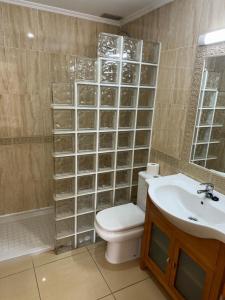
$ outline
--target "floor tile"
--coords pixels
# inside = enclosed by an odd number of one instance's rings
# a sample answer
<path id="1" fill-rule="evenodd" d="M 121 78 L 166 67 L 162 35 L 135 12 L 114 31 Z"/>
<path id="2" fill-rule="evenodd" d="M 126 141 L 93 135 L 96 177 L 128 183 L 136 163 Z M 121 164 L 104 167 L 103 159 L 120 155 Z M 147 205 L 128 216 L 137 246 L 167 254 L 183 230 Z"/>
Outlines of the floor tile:
<path id="1" fill-rule="evenodd" d="M 106 261 L 105 256 L 105 249 L 102 247 L 94 250 L 91 254 L 96 262 L 100 270 L 112 291 L 116 291 L 120 289 L 135 283 L 149 277 L 148 273 L 146 271 L 142 271 L 139 266 L 139 260 L 134 260 L 121 264 L 111 264 Z"/>
<path id="2" fill-rule="evenodd" d="M 103 298 L 104 296 L 109 295 L 110 291 L 95 264 L 89 253 L 82 253 L 76 255 L 53 262 L 36 268 L 36 271 L 41 297 L 42 300 L 63 300 L 61 299 L 68 300 L 72 299 L 87 300 L 95 300 L 99 298 Z"/>
<path id="3" fill-rule="evenodd" d="M 73 249 L 75 250 L 65 252 L 60 254 L 56 255 L 54 251 L 51 251 L 47 252 L 37 255 L 33 255 L 32 258 L 34 265 L 35 266 L 39 266 L 55 261 L 62 259 L 67 257 L 85 252 L 87 252 L 87 250 L 84 246 L 83 248 Z"/>
<path id="4" fill-rule="evenodd" d="M 28 270 L 23 272 L 9 276 L 5 278 L 0 279 L 0 299 L 9 300 L 39 300 L 39 297 L 37 285 L 35 277 L 34 270 Z"/>
<path id="5" fill-rule="evenodd" d="M 115 299 L 112 295 L 108 295 L 110 296 L 107 296 L 103 298 L 99 299 L 102 300 L 115 300 Z"/>
<path id="6" fill-rule="evenodd" d="M 115 293 L 114 295 L 116 299 L 117 300 L 135 300 L 139 299 L 144 300 L 166 300 L 168 299 L 155 282 L 150 278 L 145 280 L 134 285 L 128 287 L 122 290 Z"/>
<path id="7" fill-rule="evenodd" d="M 34 268 L 33 267 L 31 256 L 25 256 L 21 257 L 0 262 L 0 278 L 6 277 L 6 276 L 14 274 L 20 272 L 30 269 Z"/>

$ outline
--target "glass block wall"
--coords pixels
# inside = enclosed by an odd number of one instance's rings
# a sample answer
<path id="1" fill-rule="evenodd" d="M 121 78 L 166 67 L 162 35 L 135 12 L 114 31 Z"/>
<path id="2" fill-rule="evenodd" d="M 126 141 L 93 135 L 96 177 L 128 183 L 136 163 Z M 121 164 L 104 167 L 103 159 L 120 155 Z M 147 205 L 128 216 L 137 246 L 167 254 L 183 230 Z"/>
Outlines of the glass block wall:
<path id="1" fill-rule="evenodd" d="M 95 242 L 98 238 L 94 229 L 94 219 L 97 212 L 108 207 L 136 201 L 138 177 L 138 172 L 144 170 L 148 161 L 150 148 L 152 122 L 156 90 L 160 47 L 159 43 L 145 42 L 127 37 L 102 33 L 99 37 L 98 48 L 98 58 L 94 60 L 89 58 L 78 58 L 76 62 L 76 80 L 73 84 L 68 83 L 53 84 L 53 107 L 54 169 L 54 190 L 56 230 L 56 252 L 82 246 Z"/>

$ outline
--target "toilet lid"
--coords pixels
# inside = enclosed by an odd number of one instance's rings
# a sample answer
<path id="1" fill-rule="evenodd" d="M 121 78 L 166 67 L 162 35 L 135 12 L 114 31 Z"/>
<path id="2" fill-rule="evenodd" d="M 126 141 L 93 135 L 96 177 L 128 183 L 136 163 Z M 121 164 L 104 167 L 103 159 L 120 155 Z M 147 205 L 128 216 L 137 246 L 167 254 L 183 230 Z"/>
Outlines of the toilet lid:
<path id="1" fill-rule="evenodd" d="M 96 216 L 96 220 L 100 226 L 104 229 L 108 231 L 121 231 L 135 227 L 140 226 L 144 224 L 145 214 L 140 208 L 132 203 L 128 203 L 130 204 L 126 204 L 109 208 L 99 212 Z"/>

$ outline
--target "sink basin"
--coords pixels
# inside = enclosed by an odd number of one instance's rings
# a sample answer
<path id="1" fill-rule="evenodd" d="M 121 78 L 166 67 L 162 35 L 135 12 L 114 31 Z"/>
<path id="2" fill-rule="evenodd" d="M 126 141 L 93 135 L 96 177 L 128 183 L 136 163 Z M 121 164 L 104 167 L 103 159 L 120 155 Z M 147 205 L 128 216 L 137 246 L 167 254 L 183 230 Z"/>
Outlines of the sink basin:
<path id="1" fill-rule="evenodd" d="M 214 194 L 219 198 L 219 202 L 215 202 L 210 199 L 205 198 L 204 194 L 200 195 L 196 193 L 200 183 L 182 174 L 176 174 L 176 175 L 154 178 L 147 181 L 149 185 L 148 193 L 154 204 L 169 221 L 180 229 L 194 236 L 202 238 L 216 239 L 225 243 L 225 196 L 215 191 Z"/>

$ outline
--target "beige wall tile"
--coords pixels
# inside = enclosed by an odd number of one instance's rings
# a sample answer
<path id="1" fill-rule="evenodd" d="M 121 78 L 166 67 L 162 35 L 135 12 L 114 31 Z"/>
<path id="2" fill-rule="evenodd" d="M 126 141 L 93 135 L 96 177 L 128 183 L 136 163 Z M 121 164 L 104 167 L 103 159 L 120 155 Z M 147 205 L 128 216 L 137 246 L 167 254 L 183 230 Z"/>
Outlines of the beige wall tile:
<path id="1" fill-rule="evenodd" d="M 7 155 L 0 163 L 0 168 L 5 168 L 12 171 L 3 180 L 0 176 L 3 199 L 0 205 L 0 213 L 13 212 L 47 206 L 52 204 L 52 167 L 51 146 L 47 143 L 45 149 L 29 144 L 29 138 L 51 136 L 52 132 L 51 103 L 51 83 L 73 80 L 75 75 L 75 56 L 96 56 L 97 37 L 100 31 L 106 32 L 117 33 L 120 28 L 110 25 L 83 20 L 72 17 L 4 3 L 0 3 L 0 111 L 1 115 L 0 122 L 0 138 L 8 138 L 13 137 L 13 144 L 20 137 L 20 145 L 11 146 L 11 159 Z M 28 38 L 27 33 L 33 33 L 33 38 Z M 4 146 L 0 151 L 6 152 Z M 24 138 L 28 138 L 28 143 Z"/>

